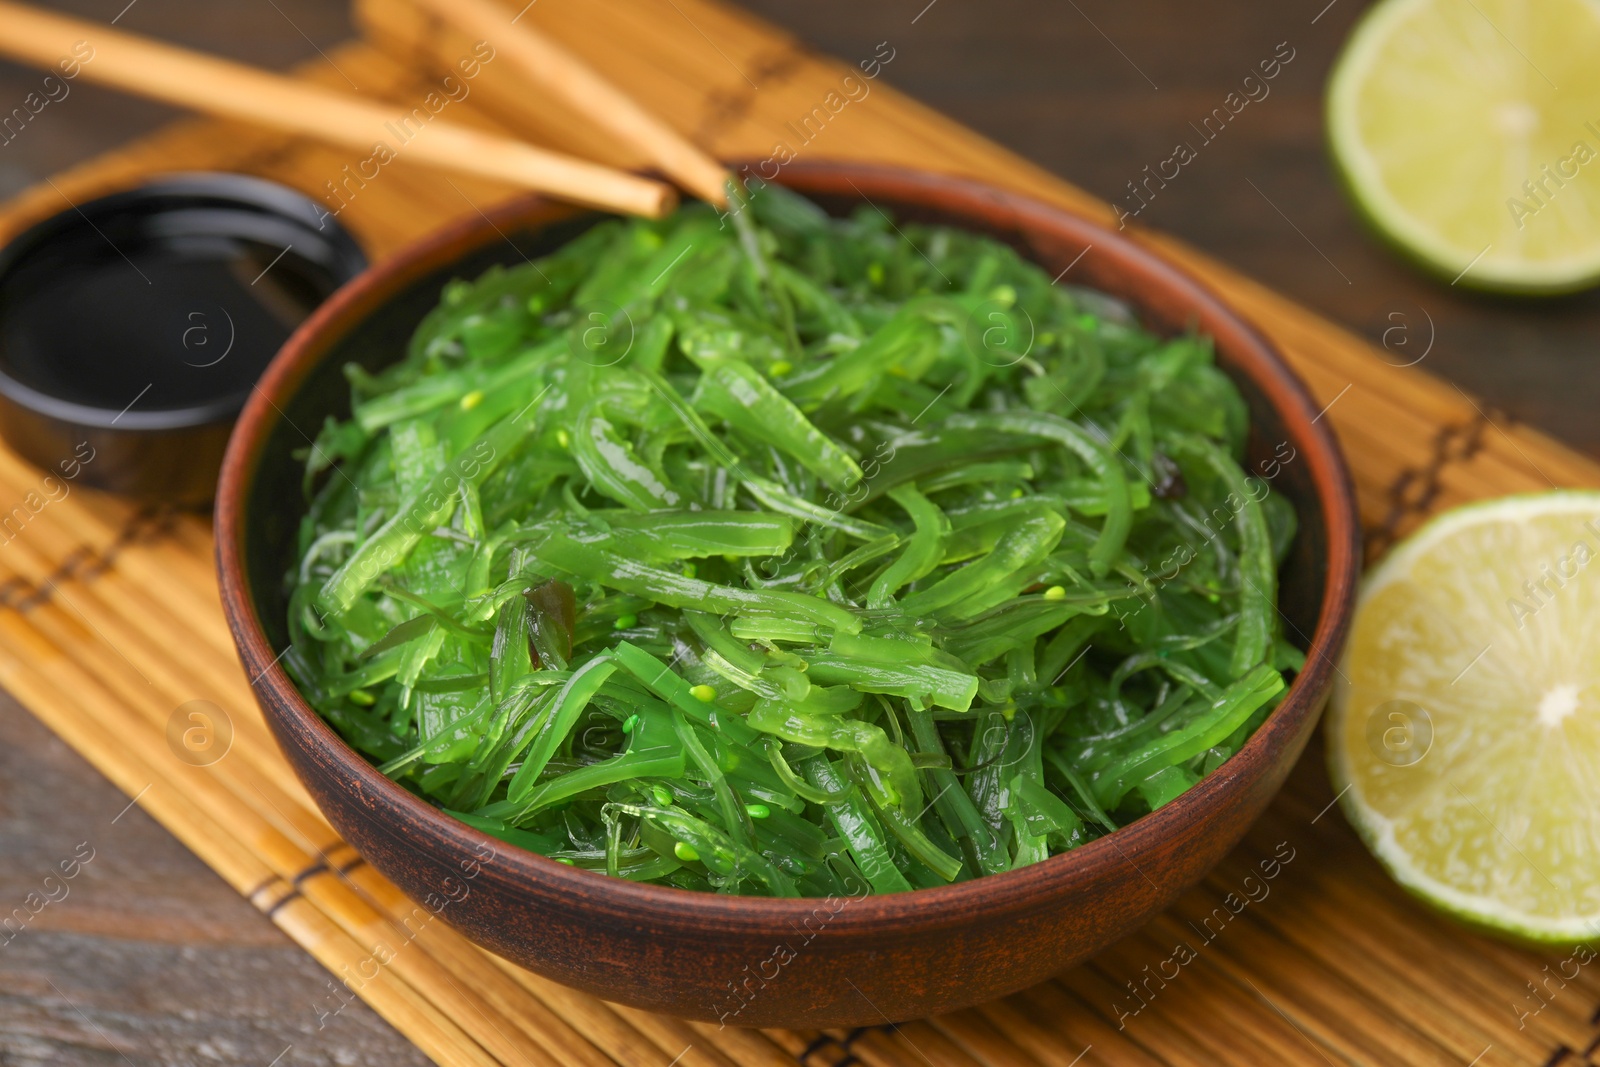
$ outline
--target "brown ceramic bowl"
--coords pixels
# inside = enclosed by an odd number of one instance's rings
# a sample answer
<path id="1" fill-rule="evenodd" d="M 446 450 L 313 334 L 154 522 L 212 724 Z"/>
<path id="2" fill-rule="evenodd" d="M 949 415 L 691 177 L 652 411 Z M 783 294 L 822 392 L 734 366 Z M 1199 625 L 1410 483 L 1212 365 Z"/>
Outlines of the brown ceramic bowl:
<path id="1" fill-rule="evenodd" d="M 1193 326 L 1214 338 L 1222 365 L 1240 386 L 1252 412 L 1251 463 L 1290 456 L 1271 484 L 1297 508 L 1301 525 L 1283 574 L 1281 608 L 1291 634 L 1308 647 L 1307 664 L 1280 705 L 1237 755 L 1178 799 L 1112 835 L 1028 868 L 944 887 L 861 899 L 793 900 L 727 896 L 639 884 L 580 870 L 505 845 L 443 814 L 384 777 L 313 712 L 275 660 L 286 643 L 283 583 L 303 506 L 300 465 L 292 456 L 327 416 L 348 414 L 348 392 L 338 367 L 351 360 L 375 368 L 395 359 L 447 280 L 547 252 L 586 223 L 572 208 L 525 199 L 426 239 L 346 286 L 289 340 L 243 412 L 226 457 L 216 505 L 217 550 L 225 608 L 247 672 L 282 750 L 335 828 L 377 869 L 479 943 L 536 972 L 612 1001 L 682 1016 L 739 1025 L 818 1027 L 881 1023 L 953 1010 L 1023 988 L 1092 955 L 1146 922 L 1196 882 L 1234 846 L 1278 790 L 1314 729 L 1348 624 L 1359 554 L 1352 492 L 1343 460 L 1307 392 L 1264 339 L 1196 281 L 1128 238 L 1053 207 L 969 181 L 852 164 L 788 166 L 780 180 L 836 212 L 867 200 L 898 218 L 937 221 L 992 234 L 1055 274 L 1076 261 L 1070 280 L 1127 299 L 1156 331 L 1175 333 Z"/>

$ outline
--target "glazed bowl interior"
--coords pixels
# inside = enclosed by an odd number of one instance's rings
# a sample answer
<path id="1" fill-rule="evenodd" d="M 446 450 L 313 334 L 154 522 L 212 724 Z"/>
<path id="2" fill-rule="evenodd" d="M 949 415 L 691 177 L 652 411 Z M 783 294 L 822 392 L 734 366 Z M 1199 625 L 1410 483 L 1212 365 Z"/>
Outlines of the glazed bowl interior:
<path id="1" fill-rule="evenodd" d="M 494 855 L 442 916 L 489 948 L 551 978 L 633 1006 L 738 1025 L 831 1026 L 878 1023 L 952 1010 L 1024 987 L 1089 956 L 1141 925 L 1202 877 L 1237 842 L 1281 785 L 1316 724 L 1347 624 L 1359 560 L 1352 494 L 1343 461 L 1312 400 L 1268 344 L 1197 282 L 1122 235 L 1035 201 L 956 179 L 844 163 L 787 167 L 781 180 L 838 215 L 868 202 L 898 219 L 952 224 L 1006 241 L 1066 283 L 1096 288 L 1129 302 L 1148 328 L 1167 336 L 1195 329 L 1214 338 L 1220 365 L 1238 385 L 1252 413 L 1246 466 L 1294 504 L 1300 525 L 1281 573 L 1284 630 L 1309 656 L 1282 703 L 1229 763 L 1163 808 L 1102 839 L 1030 867 L 944 887 L 845 900 L 841 905 L 700 893 L 609 878 L 507 847 L 437 811 L 377 772 L 308 707 L 274 659 L 287 643 L 285 583 L 304 506 L 301 453 L 326 417 L 349 415 L 345 362 L 376 369 L 397 359 L 446 282 L 544 255 L 594 223 L 595 217 L 534 200 L 512 204 L 427 240 L 349 286 L 294 336 L 264 379 L 231 444 L 218 499 L 217 534 L 224 603 L 248 674 L 284 753 L 337 830 L 370 862 L 418 901 L 461 879 L 473 856 Z M 753 988 L 748 976 L 772 963 L 775 943 L 787 947 L 777 975 Z"/>

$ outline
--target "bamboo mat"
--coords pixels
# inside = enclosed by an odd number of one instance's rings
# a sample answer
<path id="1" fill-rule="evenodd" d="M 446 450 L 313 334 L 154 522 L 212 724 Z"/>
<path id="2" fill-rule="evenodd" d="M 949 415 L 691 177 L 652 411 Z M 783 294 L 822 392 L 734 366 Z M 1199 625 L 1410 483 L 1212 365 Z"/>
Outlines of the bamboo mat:
<path id="1" fill-rule="evenodd" d="M 240 671 L 217 600 L 209 522 L 195 515 L 140 511 L 81 489 L 42 507 L 0 551 L 0 682 L 333 973 L 326 1000 L 306 1011 L 331 1018 L 357 994 L 440 1064 L 879 1067 L 1278 1064 L 1593 1064 L 1600 1045 L 1600 968 L 1557 979 L 1565 953 L 1532 954 L 1467 932 L 1412 904 L 1377 868 L 1341 820 L 1315 743 L 1279 798 L 1228 861 L 1167 913 L 1091 962 L 1019 995 L 936 1019 L 832 1033 L 723 1030 L 610 1005 L 550 983 L 480 951 L 440 921 L 419 921 L 412 905 L 335 836 L 280 758 Z M 795 130 L 856 67 L 809 54 L 772 27 L 706 0 L 543 0 L 523 13 L 720 156 L 765 159 L 782 140 L 807 158 L 856 158 L 974 174 L 1109 221 L 1106 206 L 876 81 L 802 145 Z M 1368 344 L 1171 239 L 1141 230 L 1136 234 L 1205 278 L 1276 341 L 1321 400 L 1355 470 L 1369 553 L 1376 554 L 1432 511 L 1478 498 L 1557 485 L 1600 485 L 1600 466 L 1485 409 L 1446 382 L 1388 364 Z M 356 156 L 271 133 L 207 121 L 180 123 L 0 205 L 0 237 L 43 215 L 158 172 L 212 168 L 256 173 L 325 197 Z M 415 108 L 469 46 L 397 0 L 357 3 L 367 37 L 307 66 L 303 76 Z M 377 260 L 445 221 L 472 215 L 511 190 L 408 165 L 403 155 L 347 197 L 340 216 Z M 489 64 L 447 116 L 621 164 L 638 165 L 572 117 L 536 107 L 507 64 Z M 167 741 L 202 699 L 231 743 L 216 763 L 193 767 Z M 41 492 L 42 474 L 0 448 L 0 502 Z"/>

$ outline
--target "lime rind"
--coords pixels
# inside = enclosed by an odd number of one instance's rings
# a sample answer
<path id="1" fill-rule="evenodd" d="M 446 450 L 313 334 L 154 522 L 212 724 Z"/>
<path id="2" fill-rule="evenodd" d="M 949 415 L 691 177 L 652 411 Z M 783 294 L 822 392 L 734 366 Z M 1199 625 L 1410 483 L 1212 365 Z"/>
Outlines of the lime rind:
<path id="1" fill-rule="evenodd" d="M 1416 869 L 1403 849 L 1397 845 L 1392 821 L 1364 804 L 1356 791 L 1350 771 L 1344 764 L 1342 746 L 1335 743 L 1329 747 L 1330 775 L 1336 790 L 1342 791 L 1339 806 L 1358 835 L 1391 877 L 1417 899 L 1461 922 L 1491 934 L 1544 947 L 1560 947 L 1600 941 L 1600 915 L 1559 920 L 1536 915 L 1514 907 L 1463 892 Z"/>
<path id="2" fill-rule="evenodd" d="M 1600 238 L 1578 252 L 1553 260 L 1512 259 L 1491 254 L 1488 247 L 1468 248 L 1443 236 L 1436 227 L 1417 217 L 1392 191 L 1360 129 L 1359 110 L 1362 89 L 1383 54 L 1385 43 L 1422 9 L 1439 4 L 1442 0 L 1380 0 L 1359 22 L 1334 65 L 1326 93 L 1325 116 L 1329 148 L 1339 180 L 1366 224 L 1391 247 L 1426 271 L 1463 288 L 1523 295 L 1558 295 L 1586 289 L 1600 283 Z M 1577 7 L 1590 10 L 1600 35 L 1600 5 L 1590 0 L 1579 0 Z M 1441 171 L 1447 171 L 1449 160 L 1441 160 Z M 1594 111 L 1600 117 L 1599 100 Z"/>
<path id="3" fill-rule="evenodd" d="M 1409 572 L 1415 561 L 1427 553 L 1428 549 L 1458 530 L 1485 523 L 1559 514 L 1583 514 L 1600 512 L 1600 490 L 1560 489 L 1507 495 L 1456 507 L 1432 517 L 1392 550 L 1362 580 L 1358 608 L 1375 593 L 1399 576 Z"/>
<path id="4" fill-rule="evenodd" d="M 1600 913 L 1554 917 L 1528 911 L 1502 899 L 1466 892 L 1421 870 L 1397 838 L 1394 821 L 1367 802 L 1352 764 L 1345 721 L 1351 683 L 1342 670 L 1331 697 L 1327 724 L 1329 773 L 1342 811 L 1369 850 L 1395 881 L 1422 902 L 1474 928 L 1516 941 L 1546 947 L 1600 942 Z M 1562 490 L 1512 495 L 1457 508 L 1433 518 L 1387 556 L 1363 581 L 1357 607 L 1357 626 L 1362 608 L 1391 583 L 1410 574 L 1417 562 L 1450 536 L 1469 527 L 1491 523 L 1514 524 L 1531 518 L 1570 514 L 1600 516 L 1600 490 Z"/>

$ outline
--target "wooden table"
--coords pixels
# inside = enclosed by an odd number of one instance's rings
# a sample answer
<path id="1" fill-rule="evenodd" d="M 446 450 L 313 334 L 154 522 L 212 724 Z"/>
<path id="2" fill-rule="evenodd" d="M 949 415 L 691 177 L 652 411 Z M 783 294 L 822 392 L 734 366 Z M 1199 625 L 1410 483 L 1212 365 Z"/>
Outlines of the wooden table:
<path id="1" fill-rule="evenodd" d="M 1174 232 L 1388 347 L 1396 364 L 1417 359 L 1504 411 L 1541 426 L 1586 451 L 1600 451 L 1600 428 L 1588 414 L 1584 387 L 1596 383 L 1583 342 L 1600 327 L 1600 299 L 1593 294 L 1542 305 L 1479 298 L 1415 275 L 1368 238 L 1335 188 L 1321 143 L 1320 91 L 1334 53 L 1361 7 L 1355 0 L 1285 5 L 1252 0 L 1216 5 L 1090 0 L 1064 5 L 1041 0 L 920 0 L 892 4 L 815 0 L 805 5 L 747 0 L 748 6 L 818 49 L 853 60 L 894 49 L 886 80 L 1131 211 L 1125 184 L 1153 166 L 1263 58 L 1294 51 L 1267 98 L 1251 105 L 1132 221 Z M 329 976 L 188 852 L 104 780 L 13 702 L 0 700 L 0 858 L 0 913 L 22 902 L 52 868 L 85 841 L 95 854 L 65 898 L 46 907 L 0 954 L 0 1064 L 221 1062 L 266 1065 L 293 1043 L 282 1063 L 407 1064 L 424 1059 L 359 1003 L 322 1025 L 312 1003 L 323 1001 Z M 221 6 L 195 0 L 136 0 L 117 25 L 279 67 L 310 57 L 349 32 L 341 8 L 311 0 Z M 0 151 L 0 196 L 160 124 L 170 112 L 82 84 L 67 101 Z M 0 104 L 26 95 L 34 75 L 0 65 Z M 51 5 L 108 21 L 126 0 L 75 0 Z"/>

